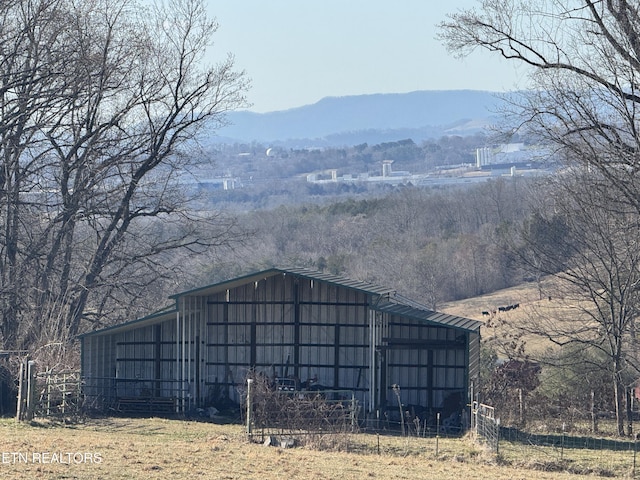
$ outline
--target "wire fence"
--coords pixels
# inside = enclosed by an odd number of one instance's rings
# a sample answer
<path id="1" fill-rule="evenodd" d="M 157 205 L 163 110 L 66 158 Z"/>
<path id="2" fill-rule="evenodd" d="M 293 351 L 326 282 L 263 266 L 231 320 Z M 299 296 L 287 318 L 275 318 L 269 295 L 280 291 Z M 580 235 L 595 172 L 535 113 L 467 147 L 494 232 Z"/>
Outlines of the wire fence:
<path id="1" fill-rule="evenodd" d="M 500 426 L 500 421 L 493 407 L 475 403 L 472 406 L 472 430 L 477 440 L 487 445 L 490 450 L 500 456 L 501 460 L 512 465 L 543 471 L 564 471 L 572 473 L 613 477 L 638 478 L 638 438 L 612 438 L 571 435 L 563 430 L 558 433 L 537 433 L 524 431 L 517 428 Z"/>
<path id="2" fill-rule="evenodd" d="M 560 470 L 576 473 L 612 477 L 638 478 L 637 464 L 638 442 L 634 439 L 615 439 L 568 435 L 564 433 L 556 434 L 539 434 L 524 432 L 514 428 L 500 428 L 500 454 L 503 459 L 511 463 L 534 469 L 551 471 Z"/>
<path id="3" fill-rule="evenodd" d="M 485 442 L 491 450 L 497 453 L 499 449 L 500 429 L 500 425 L 499 420 L 496 416 L 494 407 L 479 403 L 474 402 L 472 406 L 472 429 L 476 435 L 477 438 Z"/>

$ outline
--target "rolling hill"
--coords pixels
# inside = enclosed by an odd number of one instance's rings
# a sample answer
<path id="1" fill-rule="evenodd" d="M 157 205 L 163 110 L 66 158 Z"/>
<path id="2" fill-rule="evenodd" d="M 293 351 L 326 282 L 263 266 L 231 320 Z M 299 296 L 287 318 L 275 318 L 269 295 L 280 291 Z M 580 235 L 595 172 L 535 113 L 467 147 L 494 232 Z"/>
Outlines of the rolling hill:
<path id="1" fill-rule="evenodd" d="M 449 134 L 466 135 L 480 131 L 495 120 L 495 115 L 503 102 L 496 93 L 470 90 L 452 90 L 448 91 L 419 91 L 397 94 L 379 94 L 338 97 L 327 97 L 314 104 L 281 111 L 258 113 L 247 111 L 231 112 L 228 117 L 231 125 L 219 130 L 211 140 L 215 143 L 241 143 L 255 141 L 284 146 L 330 146 L 353 145 L 363 143 L 376 143 L 411 138 L 416 142 Z"/>

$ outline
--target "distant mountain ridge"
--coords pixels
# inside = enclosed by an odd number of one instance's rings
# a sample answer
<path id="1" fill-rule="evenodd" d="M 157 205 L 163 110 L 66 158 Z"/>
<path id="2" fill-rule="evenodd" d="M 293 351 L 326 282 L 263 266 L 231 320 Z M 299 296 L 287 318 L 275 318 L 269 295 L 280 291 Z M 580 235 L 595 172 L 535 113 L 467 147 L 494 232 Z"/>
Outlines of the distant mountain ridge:
<path id="1" fill-rule="evenodd" d="M 281 111 L 258 113 L 246 111 L 232 112 L 228 115 L 230 125 L 219 130 L 211 140 L 215 143 L 228 143 L 257 141 L 288 146 L 352 145 L 365 142 L 390 141 L 408 138 L 418 141 L 445 135 L 448 130 L 453 129 L 451 133 L 462 135 L 476 132 L 492 122 L 502 100 L 493 92 L 468 90 L 447 90 L 443 91 L 419 91 L 395 94 L 374 94 L 324 98 L 314 104 Z"/>

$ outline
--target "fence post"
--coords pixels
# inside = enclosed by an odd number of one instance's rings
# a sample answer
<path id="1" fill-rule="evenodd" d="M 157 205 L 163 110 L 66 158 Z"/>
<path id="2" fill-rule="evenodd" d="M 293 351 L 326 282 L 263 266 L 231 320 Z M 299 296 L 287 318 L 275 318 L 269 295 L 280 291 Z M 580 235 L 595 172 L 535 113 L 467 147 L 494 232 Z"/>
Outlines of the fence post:
<path id="1" fill-rule="evenodd" d="M 356 403 L 355 394 L 352 390 L 351 407 L 351 429 L 353 433 L 355 431 L 356 421 Z"/>
<path id="2" fill-rule="evenodd" d="M 36 376 L 36 366 L 35 361 L 28 361 L 27 366 L 27 384 L 26 407 L 26 420 L 32 420 L 34 415 L 35 405 Z"/>
<path id="3" fill-rule="evenodd" d="M 436 434 L 436 457 L 438 456 L 439 448 L 439 443 L 440 423 L 440 412 L 438 412 L 436 416 L 436 427 L 437 425 Z"/>
<path id="4" fill-rule="evenodd" d="M 25 382 L 25 366 L 26 360 L 20 361 L 19 372 L 19 379 L 17 399 L 17 405 L 16 420 L 21 422 L 24 418 L 25 398 L 25 389 L 26 387 Z"/>
<path id="5" fill-rule="evenodd" d="M 565 424 L 563 421 L 562 428 L 562 433 L 561 448 L 561 452 L 560 459 L 563 460 L 563 456 L 565 437 Z"/>
<path id="6" fill-rule="evenodd" d="M 68 395 L 67 386 L 67 380 L 68 382 L 67 373 L 63 374 L 62 396 L 62 413 L 65 414 L 68 406 L 67 401 L 67 393 Z"/>
<path id="7" fill-rule="evenodd" d="M 47 389 L 46 388 L 47 396 L 47 408 L 46 412 L 48 417 L 51 413 L 51 391 L 52 387 L 51 382 L 51 375 L 47 373 L 46 377 L 46 381 Z"/>
<path id="8" fill-rule="evenodd" d="M 247 404 L 246 408 L 247 416 L 247 435 L 250 440 L 252 436 L 252 391 L 251 385 L 252 387 L 253 379 L 248 378 L 247 381 Z"/>
<path id="9" fill-rule="evenodd" d="M 395 394 L 397 398 L 400 416 L 401 423 L 401 427 L 402 435 L 405 436 L 405 425 L 404 412 L 401 400 L 400 393 L 400 387 L 397 383 L 392 386 L 393 391 Z"/>
<path id="10" fill-rule="evenodd" d="M 636 469 L 637 449 L 637 437 L 634 437 L 634 446 L 633 463 L 632 474 L 632 478 L 636 479 Z"/>

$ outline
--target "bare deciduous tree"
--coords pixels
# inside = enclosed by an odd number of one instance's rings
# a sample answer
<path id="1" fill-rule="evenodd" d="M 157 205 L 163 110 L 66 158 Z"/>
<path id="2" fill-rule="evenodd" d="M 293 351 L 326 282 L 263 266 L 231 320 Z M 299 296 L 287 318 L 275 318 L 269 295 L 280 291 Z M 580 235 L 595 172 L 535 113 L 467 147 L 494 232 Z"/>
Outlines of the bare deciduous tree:
<path id="1" fill-rule="evenodd" d="M 522 259 L 558 280 L 555 288 L 556 308 L 534 312 L 526 322 L 517 328 L 522 332 L 549 340 L 559 347 L 576 346 L 595 352 L 600 360 L 599 370 L 608 372 L 617 420 L 618 434 L 624 434 L 624 402 L 626 387 L 640 371 L 635 352 L 635 320 L 640 310 L 640 220 L 636 211 L 623 201 L 616 204 L 608 203 L 608 209 L 599 208 L 599 192 L 591 187 L 594 174 L 561 176 L 554 181 L 548 180 L 555 188 L 546 190 L 546 208 L 535 214 L 523 232 L 524 248 Z"/>
<path id="2" fill-rule="evenodd" d="M 589 173 L 575 182 L 564 182 L 553 206 L 557 215 L 539 219 L 538 227 L 561 220 L 566 228 L 561 243 L 550 241 L 531 242 L 538 268 L 561 277 L 581 314 L 578 322 L 548 322 L 544 329 L 532 327 L 535 332 L 561 342 L 584 342 L 605 352 L 613 386 L 620 434 L 624 433 L 622 412 L 623 374 L 630 363 L 628 341 L 639 305 L 637 239 L 640 232 L 639 132 L 640 18 L 640 9 L 635 1 L 561 0 L 506 1 L 483 0 L 478 8 L 457 13 L 441 24 L 440 37 L 453 52 L 464 55 L 476 48 L 482 48 L 529 68 L 531 83 L 528 91 L 512 98 L 513 113 L 521 124 L 552 146 L 568 165 L 580 166 Z"/>
<path id="3" fill-rule="evenodd" d="M 82 3 L 65 0 L 22 0 L 0 4 L 0 154 L 3 162 L 0 177 L 0 300 L 2 344 L 6 347 L 20 347 L 51 340 L 64 342 L 88 326 L 84 321 L 101 322 L 104 314 L 134 298 L 158 276 L 166 275 L 173 266 L 164 255 L 175 249 L 197 249 L 228 242 L 234 235 L 234 221 L 214 215 L 194 214 L 188 206 L 188 194 L 180 183 L 191 162 L 198 160 L 197 136 L 223 125 L 225 112 L 244 105 L 247 82 L 243 73 L 235 71 L 231 55 L 216 65 L 206 66 L 203 56 L 218 25 L 205 16 L 204 4 L 199 0 L 174 0 L 145 9 L 133 0 L 96 0 Z"/>

